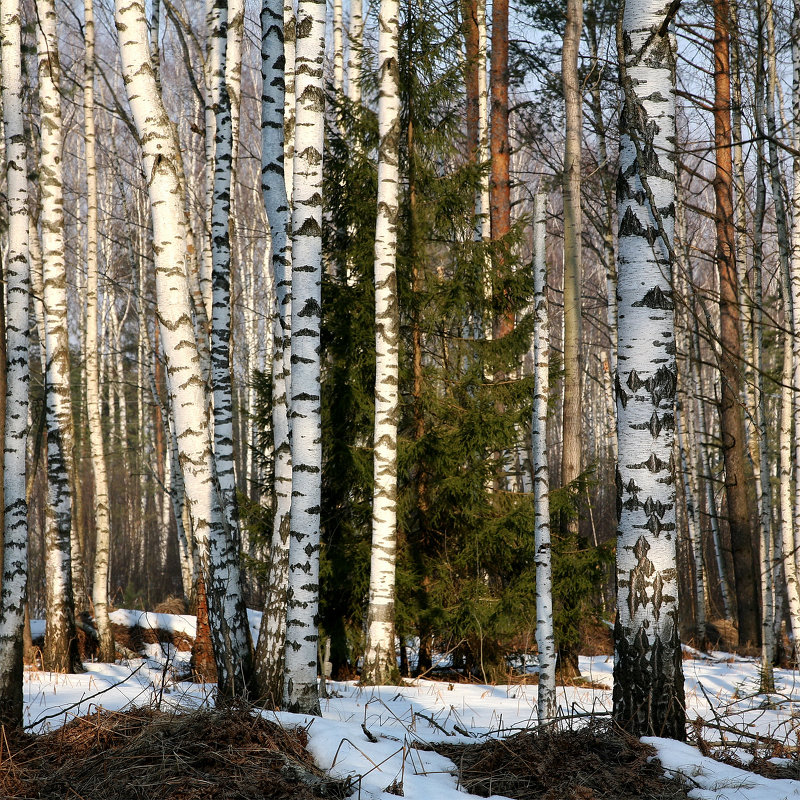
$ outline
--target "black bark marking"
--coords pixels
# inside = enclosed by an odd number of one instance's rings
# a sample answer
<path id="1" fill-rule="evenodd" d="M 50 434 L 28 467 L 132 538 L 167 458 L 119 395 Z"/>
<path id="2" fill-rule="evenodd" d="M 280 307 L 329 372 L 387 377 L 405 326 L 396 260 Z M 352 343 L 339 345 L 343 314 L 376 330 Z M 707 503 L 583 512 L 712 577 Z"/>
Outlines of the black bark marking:
<path id="1" fill-rule="evenodd" d="M 671 290 L 664 291 L 660 286 L 655 286 L 648 290 L 644 297 L 639 301 L 632 303 L 632 307 L 645 307 L 653 309 L 674 310 L 674 304 Z"/>

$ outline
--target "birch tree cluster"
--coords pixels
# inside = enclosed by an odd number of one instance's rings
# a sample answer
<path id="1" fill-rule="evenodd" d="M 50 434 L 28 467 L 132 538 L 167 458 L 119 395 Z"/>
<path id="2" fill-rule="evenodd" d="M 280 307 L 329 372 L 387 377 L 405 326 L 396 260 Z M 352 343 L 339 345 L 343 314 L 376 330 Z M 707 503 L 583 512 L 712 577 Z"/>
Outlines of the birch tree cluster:
<path id="1" fill-rule="evenodd" d="M 772 689 L 772 666 L 794 658 L 800 630 L 800 435 L 800 336 L 800 5 L 777 0 L 689 2 L 586 0 L 436 0 L 426 3 L 301 0 L 0 0 L 2 322 L 0 384 L 3 431 L 3 568 L 0 598 L 0 720 L 21 724 L 23 665 L 73 673 L 88 657 L 115 660 L 110 611 L 119 606 L 197 613 L 193 670 L 217 684 L 219 696 L 318 715 L 327 676 L 383 685 L 411 675 L 466 674 L 487 683 L 536 662 L 541 725 L 556 724 L 556 681 L 576 678 L 580 647 L 611 625 L 615 658 L 614 717 L 633 733 L 685 737 L 681 641 L 760 652 L 763 692 Z M 46 618 L 45 642 L 31 648 L 29 619 Z M 251 635 L 247 608 L 264 612 L 258 636 Z"/>

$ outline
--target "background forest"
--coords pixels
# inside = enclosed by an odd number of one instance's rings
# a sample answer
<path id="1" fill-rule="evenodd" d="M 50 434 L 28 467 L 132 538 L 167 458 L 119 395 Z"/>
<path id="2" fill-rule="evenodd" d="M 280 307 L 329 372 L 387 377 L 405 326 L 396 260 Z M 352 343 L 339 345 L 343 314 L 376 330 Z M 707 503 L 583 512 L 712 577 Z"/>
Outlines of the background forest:
<path id="1" fill-rule="evenodd" d="M 425 673 L 435 667 L 435 653 L 450 653 L 453 667 L 490 682 L 508 673 L 508 654 L 532 652 L 537 630 L 537 515 L 544 512 L 534 481 L 542 462 L 548 467 L 555 647 L 565 678 L 575 674 L 578 649 L 614 616 L 617 576 L 614 559 L 618 520 L 617 421 L 618 284 L 621 131 L 625 128 L 625 9 L 615 2 L 518 2 L 473 0 L 333 5 L 305 18 L 292 4 L 170 1 L 71 3 L 23 0 L 20 5 L 21 101 L 31 273 L 28 436 L 28 615 L 52 621 L 57 594 L 84 626 L 113 607 L 207 609 L 215 649 L 247 606 L 274 612 L 276 638 L 286 615 L 277 591 L 288 575 L 288 507 L 319 468 L 294 449 L 306 437 L 321 445 L 320 502 L 308 501 L 319 548 L 320 659 L 340 679 L 382 663 L 374 651 L 376 551 L 396 564 L 396 583 L 382 589 L 391 612 L 391 676 L 374 667 L 378 683 L 396 676 L 394 633 L 399 640 L 399 672 Z M 800 297 L 800 93 L 796 7 L 784 2 L 663 3 L 659 39 L 675 38 L 675 170 L 674 237 L 666 244 L 672 280 L 653 307 L 674 308 L 675 410 L 670 416 L 681 637 L 703 648 L 710 636 L 762 649 L 765 666 L 791 656 L 786 633 L 800 632 L 795 533 L 800 514 L 799 351 L 795 313 Z M 303 293 L 285 267 L 304 263 L 312 224 L 297 225 L 298 209 L 320 205 L 320 302 L 290 303 Z M 163 163 L 176 164 L 172 222 L 155 228 L 154 185 Z M 321 30 L 326 53 L 311 116 L 300 117 L 306 77 L 320 67 L 303 48 Z M 70 670 L 73 633 L 43 649 L 45 662 Z M 166 113 L 159 127 L 136 105 L 155 95 L 141 73 L 151 74 Z M 213 478 L 219 505 L 203 517 L 192 487 Z M 169 379 L 181 368 L 183 385 L 201 385 L 192 418 Z M 165 339 L 184 324 L 197 365 L 176 366 L 181 346 Z M 192 436 L 210 449 L 206 479 L 186 447 Z M 14 206 L 1 204 L 0 240 L 8 253 Z M 374 522 L 396 514 L 392 544 L 377 542 Z M 395 50 L 388 56 L 378 14 L 396 24 Z M 188 312 L 165 300 L 169 269 Z M 4 104 L 10 22 L 3 0 Z M 169 264 L 170 225 L 184 238 Z M 304 369 L 319 358 L 319 395 Z M 299 338 L 304 332 L 320 343 L 312 358 Z M 220 684 L 238 685 L 217 657 Z M 649 432 L 657 439 L 665 418 L 654 413 Z M 302 426 L 320 407 L 319 433 Z M 293 205 L 295 227 L 274 220 Z M 649 245 L 666 236 L 659 214 Z M 290 612 L 308 602 L 289 592 Z M 6 143 L 3 163 L 20 165 Z"/>

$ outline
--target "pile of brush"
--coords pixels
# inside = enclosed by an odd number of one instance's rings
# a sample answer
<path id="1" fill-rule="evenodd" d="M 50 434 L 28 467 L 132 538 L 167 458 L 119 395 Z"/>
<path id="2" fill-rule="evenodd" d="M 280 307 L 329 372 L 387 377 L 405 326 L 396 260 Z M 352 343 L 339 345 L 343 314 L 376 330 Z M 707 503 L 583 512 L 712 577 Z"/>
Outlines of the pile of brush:
<path id="1" fill-rule="evenodd" d="M 489 739 L 476 745 L 456 745 L 436 744 L 436 750 L 454 761 L 459 770 L 459 785 L 468 792 L 482 796 L 501 795 L 519 800 L 599 800 L 610 798 L 617 800 L 687 800 L 686 788 L 679 781 L 667 779 L 657 761 L 653 761 L 654 749 L 606 724 L 596 723 L 574 730 L 547 730 L 540 732 L 524 732 L 505 739 Z"/>
<path id="2" fill-rule="evenodd" d="M 141 708 L 122 712 L 100 711 L 74 720 L 54 732 L 36 736 L 0 732 L 0 797 L 53 800 L 76 796 L 88 800 L 207 800 L 255 800 L 285 798 L 308 800 L 320 797 L 338 800 L 349 795 L 348 783 L 331 779 L 315 766 L 306 748 L 307 736 L 304 729 L 287 730 L 243 708 L 228 708 L 180 714 Z"/>

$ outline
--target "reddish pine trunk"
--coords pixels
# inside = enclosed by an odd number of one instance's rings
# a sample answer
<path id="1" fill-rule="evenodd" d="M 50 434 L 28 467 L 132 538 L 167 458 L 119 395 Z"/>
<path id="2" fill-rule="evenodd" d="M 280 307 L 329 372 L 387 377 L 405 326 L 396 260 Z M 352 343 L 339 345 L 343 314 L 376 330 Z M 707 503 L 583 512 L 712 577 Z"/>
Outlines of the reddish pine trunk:
<path id="1" fill-rule="evenodd" d="M 748 643 L 755 645 L 761 641 L 753 553 L 753 535 L 748 507 L 744 443 L 744 422 L 740 403 L 741 371 L 740 313 L 735 259 L 732 182 L 731 95 L 729 49 L 729 0 L 714 0 L 715 33 L 714 42 L 714 110 L 716 166 L 714 182 L 716 205 L 716 256 L 720 282 L 720 363 L 721 383 L 720 418 L 726 481 L 726 495 L 734 565 L 740 645 Z"/>
<path id="2" fill-rule="evenodd" d="M 492 7 L 491 57 L 490 80 L 490 151 L 491 161 L 490 186 L 491 240 L 496 241 L 509 233 L 511 225 L 510 202 L 510 160 L 508 90 L 509 80 L 508 57 L 508 21 L 509 11 L 508 0 L 496 0 Z M 495 321 L 493 335 L 496 340 L 514 330 L 514 313 L 505 312 Z M 498 266 L 502 267 L 503 261 L 499 259 Z"/>
<path id="3" fill-rule="evenodd" d="M 202 570 L 198 572 L 196 587 L 197 607 L 195 640 L 193 644 L 190 664 L 193 676 L 198 680 L 206 682 L 213 683 L 217 681 L 217 674 L 210 631 L 206 590 Z"/>
<path id="4" fill-rule="evenodd" d="M 465 44 L 466 63 L 465 68 L 466 101 L 467 152 L 469 160 L 473 163 L 477 159 L 479 143 L 479 70 L 481 66 L 479 62 L 479 45 L 477 15 L 477 0 L 462 0 L 462 28 Z"/>

